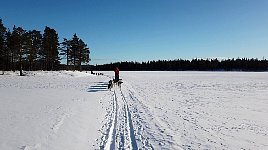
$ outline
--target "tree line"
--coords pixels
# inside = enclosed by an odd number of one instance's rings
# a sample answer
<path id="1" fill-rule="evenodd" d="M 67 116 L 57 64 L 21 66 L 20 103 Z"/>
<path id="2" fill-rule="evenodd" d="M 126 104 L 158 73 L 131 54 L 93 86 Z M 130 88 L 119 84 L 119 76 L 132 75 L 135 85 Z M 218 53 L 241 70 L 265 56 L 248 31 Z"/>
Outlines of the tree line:
<path id="1" fill-rule="evenodd" d="M 81 70 L 83 64 L 89 63 L 90 59 L 89 57 L 90 51 L 86 43 L 82 39 L 78 38 L 76 34 L 73 35 L 72 39 L 66 39 L 65 37 L 62 43 L 59 42 L 59 38 L 56 30 L 46 26 L 44 30 L 43 34 L 37 30 L 25 30 L 21 27 L 16 27 L 15 24 L 11 31 L 5 27 L 1 18 L 0 21 L 0 70 L 20 70 L 20 75 L 23 75 L 22 70 L 34 71 L 35 70 L 57 70 L 62 69 L 62 65 L 60 63 L 60 59 L 66 59 L 66 64 L 64 69 Z"/>
<path id="2" fill-rule="evenodd" d="M 251 59 L 243 58 L 221 60 L 215 59 L 199 59 L 185 60 L 181 59 L 171 60 L 164 60 L 141 62 L 135 62 L 131 61 L 119 62 L 101 65 L 89 66 L 90 56 L 89 58 L 90 51 L 86 43 L 75 34 L 69 39 L 64 38 L 63 42 L 59 43 L 59 38 L 56 30 L 46 26 L 42 35 L 41 31 L 35 30 L 25 30 L 21 27 L 14 26 L 12 30 L 6 28 L 0 18 L 0 70 L 20 70 L 20 75 L 23 75 L 22 70 L 34 71 L 35 70 L 57 70 L 61 69 L 72 70 L 98 70 L 102 71 L 107 70 L 114 70 L 115 67 L 119 67 L 121 70 L 130 71 L 207 71 L 268 71 L 268 62 L 265 58 L 261 60 L 252 58 Z M 60 60 L 66 59 L 66 64 L 60 64 Z"/>
<path id="3" fill-rule="evenodd" d="M 267 71 L 268 69 L 268 62 L 266 59 L 260 60 L 252 58 L 252 59 L 245 58 L 239 59 L 241 58 L 233 59 L 235 58 L 231 59 L 220 60 L 216 59 L 199 59 L 185 60 L 181 59 L 171 60 L 160 60 L 156 61 L 140 62 L 132 62 L 134 61 L 129 62 L 125 61 L 126 62 L 119 62 L 93 66 L 94 70 L 103 71 L 110 70 L 114 70 L 115 66 L 120 68 L 120 70 L 129 71 Z"/>

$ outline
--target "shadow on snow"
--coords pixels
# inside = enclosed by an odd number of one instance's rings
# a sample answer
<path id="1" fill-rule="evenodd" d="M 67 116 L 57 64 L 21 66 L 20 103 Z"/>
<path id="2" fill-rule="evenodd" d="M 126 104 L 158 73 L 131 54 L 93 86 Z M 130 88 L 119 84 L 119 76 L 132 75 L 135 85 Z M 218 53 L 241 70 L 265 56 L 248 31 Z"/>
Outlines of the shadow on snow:
<path id="1" fill-rule="evenodd" d="M 94 92 L 107 91 L 108 89 L 107 90 L 108 84 L 107 82 L 99 82 L 95 85 L 91 86 L 88 88 L 88 92 Z"/>

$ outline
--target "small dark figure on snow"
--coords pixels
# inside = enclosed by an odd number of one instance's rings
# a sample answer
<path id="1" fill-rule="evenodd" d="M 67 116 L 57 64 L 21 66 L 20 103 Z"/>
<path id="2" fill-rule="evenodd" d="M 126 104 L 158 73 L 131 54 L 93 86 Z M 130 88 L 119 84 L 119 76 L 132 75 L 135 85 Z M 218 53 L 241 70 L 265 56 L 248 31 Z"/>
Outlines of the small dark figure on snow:
<path id="1" fill-rule="evenodd" d="M 111 89 L 113 84 L 113 81 L 111 79 L 108 83 L 108 89 Z"/>

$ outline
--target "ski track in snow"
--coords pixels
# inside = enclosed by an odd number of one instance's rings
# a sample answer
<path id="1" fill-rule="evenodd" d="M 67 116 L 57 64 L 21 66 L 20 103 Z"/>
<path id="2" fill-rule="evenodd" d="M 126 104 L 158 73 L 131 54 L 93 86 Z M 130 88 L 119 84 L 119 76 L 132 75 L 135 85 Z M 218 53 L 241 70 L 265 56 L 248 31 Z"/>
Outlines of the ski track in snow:
<path id="1" fill-rule="evenodd" d="M 159 122 L 142 102 L 138 100 L 138 98 L 134 96 L 134 92 L 130 90 L 123 90 L 129 88 L 125 87 L 122 89 L 118 87 L 114 87 L 111 92 L 111 99 L 110 103 L 111 105 L 110 109 L 106 108 L 107 112 L 106 117 L 106 121 L 102 127 L 102 136 L 100 140 L 99 147 L 101 149 L 109 150 L 118 149 L 151 149 L 151 150 L 160 148 L 163 149 L 181 149 L 181 147 L 174 141 L 170 132 L 162 126 L 160 122 Z M 153 144 L 149 143 L 153 141 Z"/>
<path id="2" fill-rule="evenodd" d="M 130 111 L 129 110 L 127 102 L 123 93 L 120 89 L 115 89 L 111 92 L 113 93 L 112 98 L 112 110 L 109 112 L 111 113 L 106 116 L 109 118 L 105 125 L 107 128 L 106 132 L 102 138 L 102 143 L 101 141 L 100 149 L 110 150 L 111 149 L 137 149 L 137 145 L 134 133 L 134 130 Z"/>

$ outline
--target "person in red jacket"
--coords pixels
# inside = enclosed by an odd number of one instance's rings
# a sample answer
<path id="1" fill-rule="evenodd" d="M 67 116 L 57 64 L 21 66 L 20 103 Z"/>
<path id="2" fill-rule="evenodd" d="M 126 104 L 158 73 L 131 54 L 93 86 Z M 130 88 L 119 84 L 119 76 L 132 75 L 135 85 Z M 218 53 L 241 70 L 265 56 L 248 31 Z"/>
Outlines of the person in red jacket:
<path id="1" fill-rule="evenodd" d="M 117 66 L 114 71 L 115 73 L 115 81 L 118 82 L 119 80 L 119 68 Z"/>

